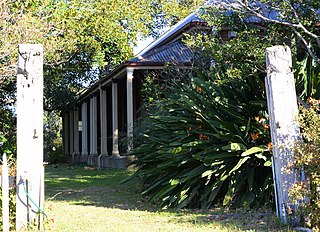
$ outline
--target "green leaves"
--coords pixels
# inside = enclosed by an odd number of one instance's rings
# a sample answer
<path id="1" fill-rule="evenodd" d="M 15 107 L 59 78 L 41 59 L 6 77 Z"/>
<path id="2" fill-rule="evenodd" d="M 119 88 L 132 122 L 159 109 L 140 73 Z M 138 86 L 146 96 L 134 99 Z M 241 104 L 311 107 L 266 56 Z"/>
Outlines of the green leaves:
<path id="1" fill-rule="evenodd" d="M 267 146 L 257 146 L 259 147 L 255 146 L 257 147 L 253 147 L 247 150 L 240 155 L 243 156 L 247 156 L 258 153 L 264 153 L 262 152 L 269 150 L 265 147 Z"/>
<path id="2" fill-rule="evenodd" d="M 128 0 L 108 1 L 104 0 L 94 1 L 82 1 L 78 0 L 68 1 L 61 0 L 33 1 L 18 1 L 8 0 L 4 4 L 0 18 L 0 65 L 1 83 L 8 78 L 12 83 L 16 74 L 13 67 L 17 62 L 17 45 L 23 43 L 40 43 L 44 45 L 45 59 L 44 73 L 45 77 L 45 109 L 50 110 L 63 110 L 68 103 L 73 103 L 77 94 L 120 64 L 133 56 L 133 47 L 137 44 L 138 39 L 148 35 L 151 30 L 155 30 L 161 13 L 171 20 L 165 21 L 170 24 L 189 14 L 192 10 L 197 8 L 201 1 L 168 3 L 167 1 L 159 1 L 142 0 L 138 1 Z"/>
<path id="3" fill-rule="evenodd" d="M 314 61 L 310 55 L 306 55 L 302 60 L 297 62 L 295 65 L 295 75 L 297 92 L 298 92 L 300 97 L 304 100 L 307 100 L 308 97 L 313 97 L 319 99 L 320 97 L 320 65 Z"/>
<path id="4" fill-rule="evenodd" d="M 135 176 L 139 176 L 147 187 L 143 194 L 149 195 L 154 202 L 159 202 L 164 207 L 196 207 L 209 208 L 218 203 L 226 203 L 236 206 L 244 205 L 251 207 L 256 205 L 268 203 L 271 199 L 272 183 L 270 166 L 264 166 L 270 159 L 270 153 L 266 146 L 270 141 L 269 131 L 262 126 L 265 121 L 266 109 L 265 98 L 259 77 L 253 76 L 241 79 L 233 79 L 218 86 L 210 81 L 208 77 L 202 74 L 200 78 L 193 76 L 190 85 L 173 85 L 164 94 L 165 98 L 160 101 L 161 108 L 156 105 L 151 105 L 147 116 L 142 124 L 144 129 L 145 138 L 142 145 L 137 147 L 133 152 L 137 158 L 136 163 L 138 170 Z"/>
<path id="5" fill-rule="evenodd" d="M 223 147 L 222 146 L 222 150 L 231 152 L 236 151 L 245 151 L 247 148 L 244 144 L 240 143 L 231 143 L 227 145 Z"/>

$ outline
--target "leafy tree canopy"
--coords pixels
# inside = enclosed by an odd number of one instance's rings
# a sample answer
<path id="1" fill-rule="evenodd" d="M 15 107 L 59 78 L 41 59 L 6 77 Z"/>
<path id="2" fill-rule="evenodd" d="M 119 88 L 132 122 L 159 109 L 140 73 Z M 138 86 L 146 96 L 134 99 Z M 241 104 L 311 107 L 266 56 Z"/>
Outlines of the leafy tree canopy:
<path id="1" fill-rule="evenodd" d="M 0 3 L 1 14 L 0 19 L 2 25 L 0 29 L 1 39 L 0 65 L 1 81 L 9 84 L 13 91 L 13 79 L 16 73 L 17 53 L 17 44 L 26 43 L 43 43 L 45 53 L 45 105 L 47 110 L 63 109 L 67 100 L 71 100 L 74 94 L 97 79 L 102 70 L 110 71 L 117 65 L 132 56 L 132 47 L 136 45 L 138 36 L 147 36 L 151 30 L 157 30 L 158 18 L 165 18 L 167 24 L 173 23 L 193 10 L 199 5 L 202 1 L 176 1 L 172 2 L 148 0 L 133 1 L 111 0 L 93 0 L 85 1 L 75 0 L 71 1 L 53 0 L 37 1 L 25 0 L 15 1 L 11 0 Z"/>
<path id="2" fill-rule="evenodd" d="M 44 57 L 45 107 L 46 111 L 60 111 L 65 109 L 68 104 L 73 101 L 79 92 L 89 86 L 101 76 L 102 71 L 109 71 L 122 62 L 132 56 L 133 47 L 137 44 L 138 38 L 150 35 L 152 31 L 158 30 L 159 18 L 163 18 L 168 25 L 187 15 L 202 3 L 202 1 L 175 1 L 171 2 L 159 0 L 89 0 L 85 1 L 79 0 L 9 0 L 0 2 L 0 111 L 1 119 L 0 128 L 1 152 L 14 151 L 15 143 L 15 121 L 14 117 L 15 91 L 15 85 L 17 65 L 17 50 L 18 44 L 29 43 L 41 43 L 44 47 Z M 57 116 L 56 112 L 52 114 Z"/>
<path id="3" fill-rule="evenodd" d="M 302 0 L 262 0 L 258 1 L 248 0 L 223 0 L 218 3 L 207 6 L 204 11 L 210 11 L 209 18 L 213 15 L 215 26 L 221 26 L 221 23 L 225 23 L 229 20 L 221 20 L 221 18 L 225 18 L 230 16 L 237 16 L 238 21 L 238 25 L 245 26 L 245 20 L 253 16 L 263 22 L 259 25 L 263 27 L 266 24 L 272 24 L 277 25 L 293 33 L 309 54 L 317 63 L 320 63 L 320 56 L 319 52 L 320 46 L 319 28 L 320 16 L 320 2 L 316 0 L 300 1 Z"/>

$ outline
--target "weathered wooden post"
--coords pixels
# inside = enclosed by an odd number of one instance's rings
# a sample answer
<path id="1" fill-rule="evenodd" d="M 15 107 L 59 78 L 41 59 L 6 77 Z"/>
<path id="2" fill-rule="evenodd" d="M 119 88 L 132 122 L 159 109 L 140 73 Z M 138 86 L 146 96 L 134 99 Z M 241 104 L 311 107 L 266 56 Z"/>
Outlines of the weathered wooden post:
<path id="1" fill-rule="evenodd" d="M 16 230 L 25 228 L 29 225 L 36 225 L 41 230 L 41 213 L 43 198 L 44 197 L 43 188 L 44 183 L 43 178 L 44 174 L 43 163 L 43 45 L 21 44 L 18 49 L 19 53 L 18 64 L 17 87 L 17 178 L 16 209 Z"/>
<path id="2" fill-rule="evenodd" d="M 288 164 L 293 161 L 294 145 L 300 137 L 299 126 L 298 128 L 297 117 L 298 111 L 294 79 L 292 71 L 292 61 L 290 48 L 282 46 L 276 46 L 267 48 L 266 53 L 267 74 L 266 81 L 266 86 L 271 135 L 273 147 L 273 173 L 275 189 L 277 213 L 278 216 L 283 223 L 288 223 L 288 216 L 294 211 L 295 205 L 290 204 L 290 199 L 288 195 L 288 190 L 294 182 L 296 178 L 295 173 L 287 171 Z"/>
<path id="3" fill-rule="evenodd" d="M 4 232 L 9 231 L 10 227 L 9 222 L 9 180 L 8 169 L 7 158 L 6 153 L 3 154 L 2 165 L 2 208 L 2 214 L 3 226 L 3 230 Z"/>

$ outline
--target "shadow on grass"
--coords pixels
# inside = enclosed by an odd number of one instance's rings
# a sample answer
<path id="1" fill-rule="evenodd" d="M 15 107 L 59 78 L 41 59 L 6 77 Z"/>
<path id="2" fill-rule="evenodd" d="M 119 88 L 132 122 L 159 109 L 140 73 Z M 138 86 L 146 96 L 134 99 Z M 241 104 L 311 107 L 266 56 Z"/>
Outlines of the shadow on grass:
<path id="1" fill-rule="evenodd" d="M 156 209 L 141 196 L 141 185 L 133 180 L 123 184 L 120 184 L 121 181 L 129 176 L 134 172 L 131 171 L 114 169 L 100 170 L 85 170 L 83 166 L 73 166 L 59 165 L 54 167 L 49 165 L 46 169 L 46 177 L 45 181 L 46 191 L 46 200 L 50 200 L 71 202 L 69 204 L 90 205 L 100 207 L 116 208 L 130 210 L 141 210 L 156 211 Z"/>
<path id="2" fill-rule="evenodd" d="M 205 210 L 163 210 L 147 201 L 141 194 L 142 187 L 140 183 L 132 180 L 120 185 L 120 182 L 134 173 L 131 171 L 114 169 L 100 170 L 85 170 L 83 166 L 73 166 L 69 167 L 65 165 L 60 165 L 56 167 L 50 166 L 46 167 L 46 179 L 45 183 L 46 189 L 46 201 L 64 201 L 76 205 L 103 207 L 120 209 L 125 210 L 135 210 L 153 212 L 159 212 L 170 215 L 171 220 L 180 223 L 209 224 L 215 221 L 231 227 L 243 230 L 266 231 L 273 231 L 288 230 L 275 223 L 274 214 L 271 210 L 248 211 L 242 210 L 234 211 L 230 211 L 223 209 Z"/>

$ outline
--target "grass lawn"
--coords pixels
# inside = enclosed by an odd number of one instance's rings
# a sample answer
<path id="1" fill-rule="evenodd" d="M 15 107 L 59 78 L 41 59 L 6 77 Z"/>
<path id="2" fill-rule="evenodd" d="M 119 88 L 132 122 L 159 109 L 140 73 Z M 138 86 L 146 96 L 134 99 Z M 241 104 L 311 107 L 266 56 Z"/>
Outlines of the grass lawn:
<path id="1" fill-rule="evenodd" d="M 61 165 L 57 167 L 53 167 L 49 165 L 46 169 L 46 199 L 45 210 L 48 217 L 47 223 L 45 227 L 46 231 L 52 230 L 57 231 L 86 231 L 90 232 L 107 231 L 123 231 L 128 232 L 133 231 L 137 232 L 144 231 L 246 231 L 291 231 L 284 227 L 280 227 L 276 220 L 272 211 L 266 209 L 257 211 L 251 211 L 241 210 L 233 211 L 224 209 L 204 210 L 164 210 L 149 203 L 145 198 L 140 195 L 141 186 L 136 182 L 132 181 L 120 185 L 120 181 L 133 173 L 126 170 L 85 170 L 83 166 L 75 166 L 69 167 L 65 165 Z"/>

